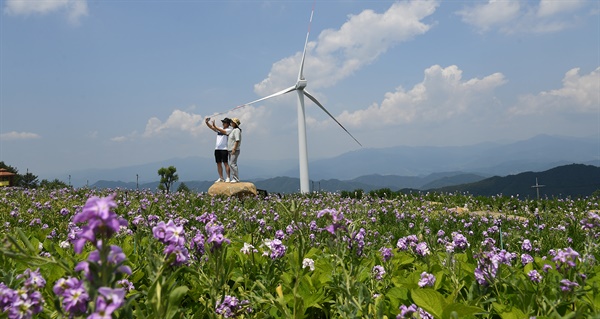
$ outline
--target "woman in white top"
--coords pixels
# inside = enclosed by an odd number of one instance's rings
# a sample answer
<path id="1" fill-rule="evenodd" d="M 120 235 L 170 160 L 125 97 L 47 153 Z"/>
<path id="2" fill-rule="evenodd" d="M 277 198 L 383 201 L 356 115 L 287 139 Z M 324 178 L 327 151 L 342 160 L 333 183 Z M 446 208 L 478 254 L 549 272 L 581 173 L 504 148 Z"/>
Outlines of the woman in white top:
<path id="1" fill-rule="evenodd" d="M 231 122 L 231 119 L 225 118 L 221 121 L 223 125 L 223 128 L 219 128 L 215 126 L 215 122 L 213 119 L 212 123 L 213 124 L 209 123 L 210 118 L 207 118 L 205 122 L 207 126 L 217 133 L 216 145 L 214 154 L 218 172 L 220 178 L 215 182 L 230 182 L 230 167 L 228 163 L 228 134 L 233 130 L 230 126 Z M 225 180 L 223 178 L 223 166 L 225 167 L 225 171 L 227 176 Z"/>

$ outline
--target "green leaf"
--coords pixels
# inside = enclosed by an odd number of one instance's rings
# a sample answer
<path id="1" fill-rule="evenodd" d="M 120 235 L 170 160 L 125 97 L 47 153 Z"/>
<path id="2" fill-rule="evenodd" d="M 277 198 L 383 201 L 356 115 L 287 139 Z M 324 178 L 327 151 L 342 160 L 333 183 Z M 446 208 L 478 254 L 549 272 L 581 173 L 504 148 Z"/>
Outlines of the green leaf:
<path id="1" fill-rule="evenodd" d="M 34 248 L 34 247 L 25 234 L 20 228 L 16 228 L 17 233 L 19 236 L 19 237 L 23 243 L 31 253 L 37 254 L 38 253 L 37 248 Z"/>
<path id="2" fill-rule="evenodd" d="M 495 311 L 499 314 L 502 319 L 517 319 L 528 318 L 528 316 L 519 309 L 517 308 L 504 305 L 495 302 L 492 304 Z"/>
<path id="3" fill-rule="evenodd" d="M 527 275 L 530 271 L 534 269 L 533 264 L 534 263 L 529 263 L 524 266 L 524 273 Z"/>
<path id="4" fill-rule="evenodd" d="M 170 294 L 169 294 L 167 310 L 166 317 L 168 319 L 172 318 L 176 315 L 179 310 L 179 305 L 181 301 L 185 296 L 187 293 L 189 289 L 187 286 L 179 286 L 172 290 Z"/>
<path id="5" fill-rule="evenodd" d="M 422 308 L 431 314 L 436 318 L 442 318 L 443 311 L 446 306 L 446 302 L 442 294 L 432 289 L 414 289 L 410 291 L 413 302 L 417 305 Z"/>
<path id="6" fill-rule="evenodd" d="M 442 318 L 447 319 L 445 318 L 464 318 L 480 313 L 484 313 L 486 311 L 482 308 L 456 303 L 454 303 L 444 308 Z M 453 314 L 457 316 L 453 317 Z"/>

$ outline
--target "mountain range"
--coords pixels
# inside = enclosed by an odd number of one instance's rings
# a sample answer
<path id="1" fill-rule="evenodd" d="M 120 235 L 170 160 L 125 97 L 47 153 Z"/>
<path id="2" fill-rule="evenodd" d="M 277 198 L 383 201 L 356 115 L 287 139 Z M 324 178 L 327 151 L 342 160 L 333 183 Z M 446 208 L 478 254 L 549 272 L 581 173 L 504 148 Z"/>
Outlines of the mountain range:
<path id="1" fill-rule="evenodd" d="M 329 188 L 335 189 L 335 185 L 340 183 L 356 185 L 353 189 L 361 188 L 368 190 L 372 184 L 376 187 L 428 189 L 474 182 L 493 176 L 504 176 L 526 172 L 540 172 L 556 167 L 575 163 L 600 166 L 600 139 L 596 137 L 573 137 L 540 135 L 529 139 L 512 143 L 484 143 L 466 146 L 403 146 L 384 148 L 366 148 L 342 154 L 336 157 L 312 160 L 309 164 L 311 184 L 313 190 Z M 159 178 L 157 172 L 160 167 L 175 166 L 180 179 L 189 187 L 191 182 L 210 185 L 217 176 L 213 157 L 187 157 L 112 169 L 94 169 L 69 172 L 73 187 L 106 185 L 107 181 L 137 187 L 158 182 Z M 273 160 L 248 160 L 240 161 L 241 179 L 254 182 L 258 186 L 262 184 L 273 184 L 290 185 L 295 192 L 300 186 L 295 177 L 299 176 L 297 159 Z"/>
<path id="2" fill-rule="evenodd" d="M 385 176 L 379 175 L 368 175 L 345 181 L 334 179 L 312 182 L 311 191 L 326 191 L 331 192 L 363 190 L 369 191 L 387 188 L 393 191 L 417 192 L 467 193 L 477 196 L 494 196 L 499 195 L 523 198 L 550 197 L 579 197 L 588 196 L 600 190 L 600 167 L 591 165 L 577 164 L 570 164 L 557 167 L 541 172 L 524 172 L 519 174 L 506 176 L 495 176 L 487 178 L 473 174 L 453 173 L 437 173 L 422 177 Z M 277 177 L 253 182 L 256 187 L 269 193 L 276 193 L 281 194 L 298 192 L 299 178 Z M 96 188 L 147 189 L 157 189 L 158 182 L 142 184 L 108 181 L 100 181 L 91 186 Z M 198 192 L 207 192 L 213 181 L 189 181 L 184 183 L 190 190 Z M 174 183 L 173 190 L 177 189 L 181 183 Z"/>

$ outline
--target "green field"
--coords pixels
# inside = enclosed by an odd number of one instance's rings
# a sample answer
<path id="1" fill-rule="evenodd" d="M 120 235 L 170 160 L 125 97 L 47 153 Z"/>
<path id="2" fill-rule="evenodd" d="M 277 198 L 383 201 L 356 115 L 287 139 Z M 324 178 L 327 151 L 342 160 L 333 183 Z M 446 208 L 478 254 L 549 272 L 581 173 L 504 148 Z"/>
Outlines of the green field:
<path id="1" fill-rule="evenodd" d="M 66 188 L 59 190 L 0 188 L 0 218 L 4 235 L 0 256 L 0 318 L 600 318 L 600 275 L 598 238 L 600 234 L 599 200 L 595 197 L 531 200 L 526 201 L 504 196 L 476 197 L 465 194 L 401 194 L 386 192 L 366 194 L 319 193 L 278 197 L 235 199 L 185 192 L 167 194 L 144 191 L 77 189 Z"/>

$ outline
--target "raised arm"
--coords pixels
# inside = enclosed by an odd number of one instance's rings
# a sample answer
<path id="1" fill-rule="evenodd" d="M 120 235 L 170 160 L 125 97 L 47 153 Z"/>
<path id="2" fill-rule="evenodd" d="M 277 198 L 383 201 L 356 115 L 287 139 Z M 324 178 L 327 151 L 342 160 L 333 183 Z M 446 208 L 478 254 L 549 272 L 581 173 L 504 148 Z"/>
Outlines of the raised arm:
<path id="1" fill-rule="evenodd" d="M 213 125 L 210 125 L 212 124 L 208 121 L 210 121 L 210 117 L 209 117 L 205 119 L 205 123 L 207 126 L 208 127 L 212 130 L 214 131 L 214 119 L 213 121 Z"/>

